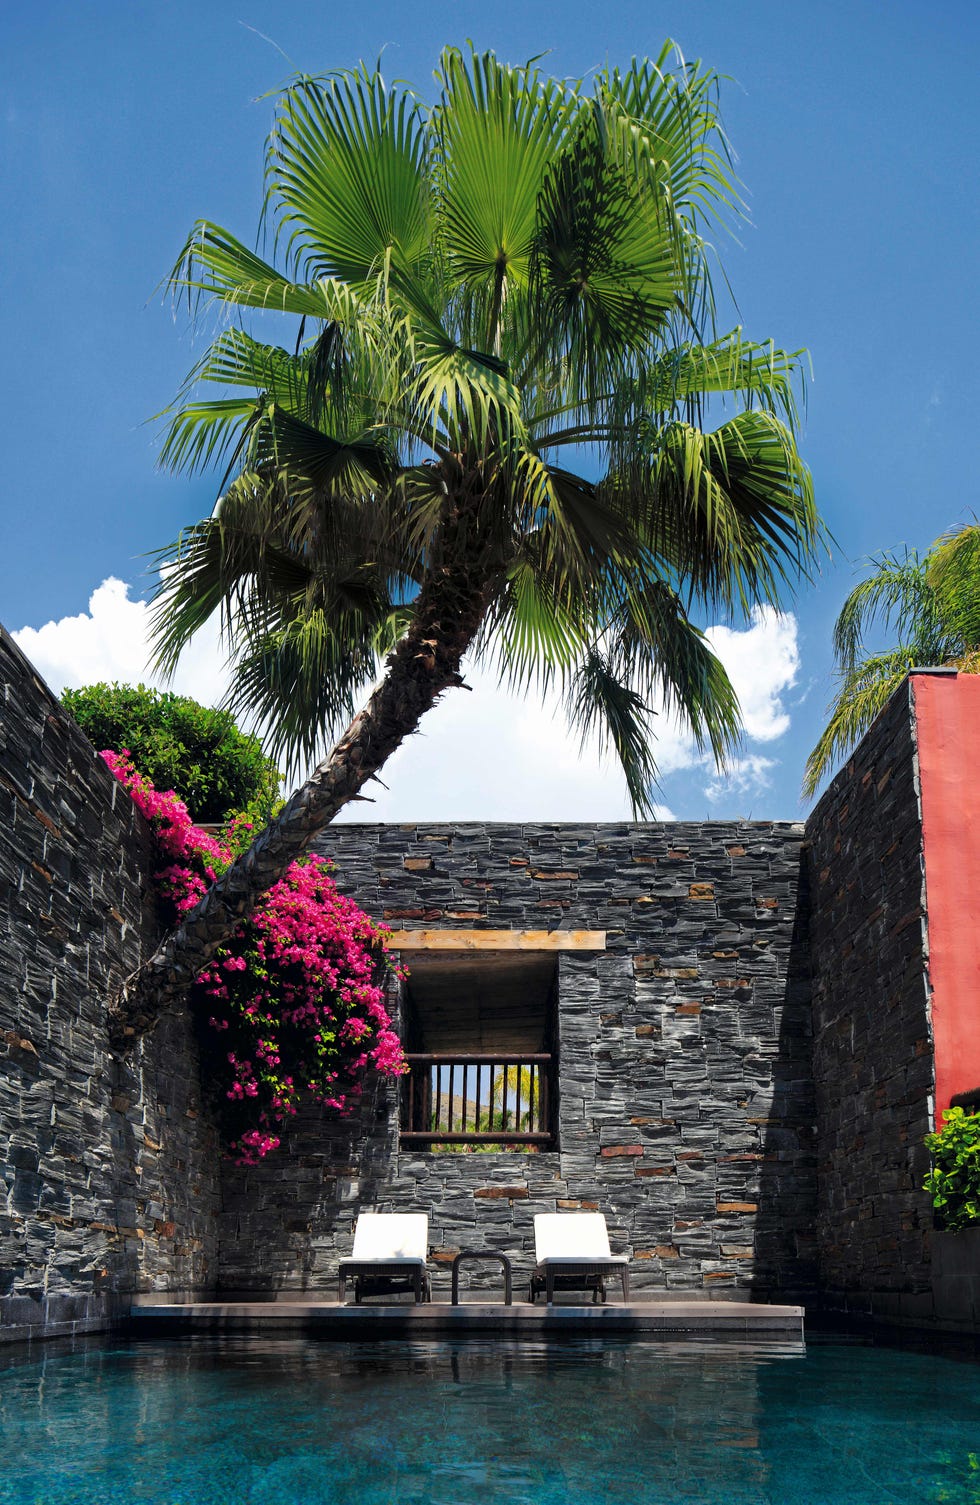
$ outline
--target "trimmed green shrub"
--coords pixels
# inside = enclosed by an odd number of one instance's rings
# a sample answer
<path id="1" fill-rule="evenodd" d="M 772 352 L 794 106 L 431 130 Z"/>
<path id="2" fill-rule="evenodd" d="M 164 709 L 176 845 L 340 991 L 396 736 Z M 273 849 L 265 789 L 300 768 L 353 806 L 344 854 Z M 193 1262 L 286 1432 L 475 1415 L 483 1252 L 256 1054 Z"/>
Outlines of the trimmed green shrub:
<path id="1" fill-rule="evenodd" d="M 924 1188 L 931 1193 L 939 1224 L 946 1230 L 955 1231 L 980 1223 L 980 1113 L 968 1113 L 959 1106 L 944 1111 L 942 1130 L 925 1137 L 925 1143 L 932 1156 L 932 1168 L 924 1183 Z"/>
<path id="2" fill-rule="evenodd" d="M 98 751 L 128 749 L 133 763 L 158 788 L 174 790 L 198 823 L 222 823 L 236 813 L 264 826 L 280 806 L 280 775 L 274 763 L 265 756 L 258 738 L 241 732 L 229 711 L 208 708 L 186 697 L 145 687 L 103 683 L 64 692 L 60 700 Z"/>

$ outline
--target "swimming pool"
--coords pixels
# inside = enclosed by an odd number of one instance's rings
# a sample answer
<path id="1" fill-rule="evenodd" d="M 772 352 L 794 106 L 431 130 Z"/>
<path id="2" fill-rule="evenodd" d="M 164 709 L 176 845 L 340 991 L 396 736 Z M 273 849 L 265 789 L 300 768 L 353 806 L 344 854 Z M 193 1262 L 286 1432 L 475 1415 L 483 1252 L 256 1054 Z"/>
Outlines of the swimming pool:
<path id="1" fill-rule="evenodd" d="M 301 1340 L 256 1343 L 199 1340 L 95 1346 L 6 1363 L 0 1374 L 0 1502 L 21 1505 L 351 1505 L 763 1505 L 925 1505 L 976 1505 L 980 1500 L 980 1366 L 927 1353 L 832 1342 L 802 1347 L 658 1342 L 565 1342 L 557 1346 L 460 1343 L 330 1345 Z"/>

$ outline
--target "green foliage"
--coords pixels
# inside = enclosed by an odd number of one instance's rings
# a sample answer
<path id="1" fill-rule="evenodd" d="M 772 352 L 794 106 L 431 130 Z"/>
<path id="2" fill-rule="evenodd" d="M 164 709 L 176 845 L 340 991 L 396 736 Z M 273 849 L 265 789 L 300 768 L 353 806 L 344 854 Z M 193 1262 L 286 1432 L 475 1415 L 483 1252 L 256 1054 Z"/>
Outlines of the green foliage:
<path id="1" fill-rule="evenodd" d="M 161 462 L 188 474 L 216 465 L 222 493 L 213 513 L 162 551 L 154 630 L 159 665 L 169 672 L 196 629 L 219 614 L 234 676 L 231 703 L 256 718 L 274 755 L 301 765 L 340 733 L 434 580 L 479 576 L 483 623 L 463 648 L 524 694 L 557 688 L 574 732 L 593 735 L 618 758 L 636 811 L 650 813 L 656 768 L 650 747 L 657 708 L 665 703 L 720 762 L 740 741 L 735 692 L 696 619 L 710 610 L 739 618 L 760 602 L 775 604 L 813 565 L 823 534 L 795 436 L 802 356 L 717 325 L 707 237 L 730 228 L 741 206 L 718 110 L 719 76 L 666 44 L 659 55 L 576 82 L 452 47 L 441 55 L 434 99 L 365 67 L 296 79 L 281 94 L 268 150 L 265 219 L 274 266 L 218 223 L 199 221 L 170 276 L 173 292 L 218 314 L 221 329 L 168 412 Z M 294 318 L 296 332 L 276 347 L 246 328 L 249 310 Z"/>
<path id="2" fill-rule="evenodd" d="M 932 1168 L 924 1183 L 924 1188 L 931 1193 L 939 1224 L 948 1231 L 956 1231 L 980 1223 L 980 1113 L 968 1113 L 959 1106 L 945 1110 L 942 1130 L 926 1136 L 925 1143 L 932 1156 Z"/>
<path id="3" fill-rule="evenodd" d="M 172 789 L 186 804 L 194 820 L 207 824 L 222 823 L 236 813 L 260 826 L 267 824 L 279 807 L 279 772 L 264 754 L 259 739 L 239 731 L 230 712 L 204 707 L 191 699 L 145 687 L 102 683 L 63 692 L 61 701 L 97 749 L 129 750 L 132 761 L 157 788 Z"/>
<path id="4" fill-rule="evenodd" d="M 839 692 L 829 708 L 829 720 L 807 762 L 803 792 L 812 795 L 829 769 L 859 741 L 911 669 L 953 664 L 963 672 L 980 673 L 980 525 L 971 524 L 942 535 L 922 557 L 913 549 L 901 555 L 886 553 L 871 558 L 869 575 L 857 584 L 844 602 L 833 633 Z M 865 634 L 876 624 L 899 635 L 898 645 L 871 653 L 865 643 Z"/>

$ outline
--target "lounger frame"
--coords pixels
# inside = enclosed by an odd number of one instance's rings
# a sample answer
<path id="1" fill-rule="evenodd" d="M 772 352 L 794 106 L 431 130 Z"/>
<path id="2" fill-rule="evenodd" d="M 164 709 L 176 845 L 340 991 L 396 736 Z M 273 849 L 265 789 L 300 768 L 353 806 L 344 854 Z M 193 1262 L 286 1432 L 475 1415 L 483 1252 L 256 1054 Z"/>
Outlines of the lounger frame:
<path id="1" fill-rule="evenodd" d="M 406 1267 L 405 1260 L 388 1263 L 376 1261 L 364 1262 L 345 1260 L 340 1263 L 338 1278 L 338 1302 L 343 1306 L 346 1301 L 347 1279 L 353 1278 L 355 1304 L 360 1304 L 365 1296 L 378 1293 L 393 1294 L 411 1291 L 417 1304 L 432 1299 L 430 1274 L 421 1263 Z"/>
<path id="2" fill-rule="evenodd" d="M 361 1213 L 357 1218 L 352 1255 L 340 1261 L 338 1273 L 338 1299 L 341 1306 L 346 1302 L 347 1280 L 353 1278 L 355 1304 L 360 1304 L 365 1296 L 379 1292 L 389 1293 L 412 1292 L 416 1303 L 431 1299 L 431 1281 L 426 1265 L 428 1230 L 428 1220 L 424 1214 Z"/>
<path id="3" fill-rule="evenodd" d="M 593 1304 L 606 1301 L 606 1277 L 619 1276 L 624 1304 L 628 1304 L 630 1297 L 629 1271 L 628 1264 L 614 1258 L 602 1261 L 577 1260 L 566 1266 L 556 1266 L 555 1260 L 548 1260 L 536 1266 L 530 1280 L 529 1300 L 533 1305 L 541 1291 L 545 1291 L 547 1304 L 553 1303 L 554 1291 L 564 1289 L 591 1290 Z"/>
<path id="4" fill-rule="evenodd" d="M 555 1291 L 563 1289 L 591 1289 L 593 1303 L 606 1300 L 606 1277 L 619 1276 L 624 1304 L 629 1302 L 629 1262 L 627 1256 L 611 1254 L 604 1216 L 600 1213 L 570 1213 L 566 1214 L 538 1214 L 534 1218 L 536 1265 L 530 1280 L 529 1298 L 532 1304 L 543 1289 L 549 1304 L 553 1302 Z"/>

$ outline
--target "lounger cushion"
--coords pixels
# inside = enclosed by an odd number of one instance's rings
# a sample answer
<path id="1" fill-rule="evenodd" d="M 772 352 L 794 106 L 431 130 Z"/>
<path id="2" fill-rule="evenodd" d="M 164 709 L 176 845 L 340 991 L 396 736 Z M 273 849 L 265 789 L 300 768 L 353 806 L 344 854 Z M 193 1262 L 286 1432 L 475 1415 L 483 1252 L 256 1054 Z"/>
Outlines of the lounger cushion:
<path id="1" fill-rule="evenodd" d="M 352 1255 L 341 1263 L 425 1264 L 428 1240 L 428 1220 L 426 1214 L 382 1214 L 362 1213 L 357 1218 Z"/>
<path id="2" fill-rule="evenodd" d="M 535 1237 L 535 1255 L 537 1263 L 562 1261 L 568 1263 L 586 1260 L 603 1260 L 623 1262 L 624 1256 L 611 1256 L 605 1219 L 601 1213 L 566 1213 L 562 1214 L 539 1214 L 534 1217 Z"/>
<path id="3" fill-rule="evenodd" d="M 627 1255 L 598 1256 L 594 1255 L 578 1255 L 576 1256 L 549 1256 L 539 1262 L 539 1267 L 549 1266 L 557 1268 L 566 1267 L 576 1268 L 589 1264 L 607 1266 L 620 1266 L 630 1263 Z"/>

